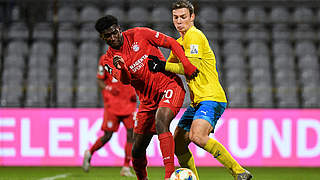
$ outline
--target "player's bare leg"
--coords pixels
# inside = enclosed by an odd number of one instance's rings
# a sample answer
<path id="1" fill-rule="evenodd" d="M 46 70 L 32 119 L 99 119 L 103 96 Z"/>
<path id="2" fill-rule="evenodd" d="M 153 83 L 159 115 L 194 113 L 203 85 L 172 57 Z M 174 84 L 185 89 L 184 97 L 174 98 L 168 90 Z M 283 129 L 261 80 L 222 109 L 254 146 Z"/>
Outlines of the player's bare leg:
<path id="1" fill-rule="evenodd" d="M 174 146 L 175 148 L 173 136 L 169 130 L 169 128 L 170 124 L 174 117 L 174 114 L 169 107 L 161 107 L 157 110 L 155 118 L 156 128 L 156 129 L 160 143 L 160 148 L 162 153 L 164 165 L 165 167 L 165 180 L 168 180 L 175 169 L 174 164 Z"/>
<path id="2" fill-rule="evenodd" d="M 147 165 L 146 150 L 153 136 L 152 134 L 138 134 L 134 133 L 134 141 L 132 149 L 132 160 L 133 168 L 135 171 L 137 178 L 137 180 L 148 180 L 147 175 Z"/>
<path id="3" fill-rule="evenodd" d="M 192 123 L 189 136 L 190 140 L 207 151 L 208 152 L 229 170 L 230 170 L 232 175 L 237 179 L 238 177 L 242 180 L 249 180 L 253 177 L 246 174 L 247 171 L 242 167 L 239 164 L 231 155 L 221 143 L 214 139 L 209 137 L 209 133 L 211 132 L 213 128 L 209 122 L 203 119 L 197 119 L 192 122 Z"/>
<path id="4" fill-rule="evenodd" d="M 101 148 L 102 147 L 111 139 L 113 132 L 111 131 L 104 131 L 104 135 L 97 139 L 97 140 L 94 145 L 89 149 L 91 150 L 86 150 L 84 154 L 84 157 L 82 167 L 85 172 L 88 172 L 89 170 L 91 158 L 94 152 Z"/>
<path id="5" fill-rule="evenodd" d="M 121 177 L 122 176 L 132 177 L 136 176 L 131 172 L 129 165 L 129 164 L 132 159 L 132 154 L 131 156 L 132 151 L 133 137 L 133 129 L 131 128 L 132 129 L 127 129 L 127 139 L 125 147 L 125 155 L 124 164 L 120 172 Z"/>
<path id="6" fill-rule="evenodd" d="M 177 126 L 174 133 L 175 149 L 175 155 L 177 156 L 179 163 L 182 168 L 188 168 L 192 170 L 196 176 L 198 180 L 199 180 L 198 172 L 197 171 L 194 160 L 192 152 L 189 150 L 188 146 L 190 143 L 191 142 L 189 138 L 189 132 Z"/>

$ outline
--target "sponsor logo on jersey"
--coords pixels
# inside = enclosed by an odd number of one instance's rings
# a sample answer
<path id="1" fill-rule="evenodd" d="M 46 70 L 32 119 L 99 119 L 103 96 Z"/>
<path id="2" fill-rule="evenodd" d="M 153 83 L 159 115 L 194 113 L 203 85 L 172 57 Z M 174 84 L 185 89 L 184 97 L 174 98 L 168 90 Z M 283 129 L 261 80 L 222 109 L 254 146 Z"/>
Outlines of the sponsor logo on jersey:
<path id="1" fill-rule="evenodd" d="M 198 54 L 198 45 L 194 44 L 191 44 L 190 47 L 190 54 Z"/>
<path id="2" fill-rule="evenodd" d="M 140 69 L 144 66 L 143 61 L 149 56 L 147 55 L 143 55 L 141 58 L 136 61 L 131 65 L 128 67 L 134 72 L 135 72 Z"/>
<path id="3" fill-rule="evenodd" d="M 134 52 L 138 52 L 140 48 L 139 47 L 138 42 L 134 42 L 132 46 L 132 48 Z"/>

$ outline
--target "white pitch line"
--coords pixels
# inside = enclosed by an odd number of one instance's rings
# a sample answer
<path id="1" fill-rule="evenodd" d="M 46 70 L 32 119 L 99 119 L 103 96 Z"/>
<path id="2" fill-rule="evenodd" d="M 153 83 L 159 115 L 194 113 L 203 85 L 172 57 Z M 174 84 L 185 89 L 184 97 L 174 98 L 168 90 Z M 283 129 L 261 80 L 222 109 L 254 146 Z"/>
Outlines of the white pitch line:
<path id="1" fill-rule="evenodd" d="M 42 178 L 39 180 L 53 180 L 61 178 L 67 178 L 65 177 L 69 176 L 69 174 L 61 174 L 59 175 L 54 176 L 52 177 L 48 177 Z"/>

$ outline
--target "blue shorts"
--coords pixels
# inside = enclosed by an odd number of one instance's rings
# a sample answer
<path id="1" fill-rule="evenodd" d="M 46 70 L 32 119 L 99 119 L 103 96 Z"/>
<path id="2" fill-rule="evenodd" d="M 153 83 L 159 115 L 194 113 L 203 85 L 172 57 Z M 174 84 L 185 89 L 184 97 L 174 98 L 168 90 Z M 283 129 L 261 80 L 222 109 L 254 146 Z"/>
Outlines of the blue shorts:
<path id="1" fill-rule="evenodd" d="M 202 101 L 195 107 L 191 107 L 190 105 L 184 113 L 182 117 L 179 121 L 178 126 L 189 132 L 191 127 L 192 121 L 196 119 L 203 119 L 209 122 L 213 128 L 212 133 L 214 132 L 215 127 L 218 120 L 221 116 L 226 108 L 227 104 L 223 102 L 209 101 Z"/>

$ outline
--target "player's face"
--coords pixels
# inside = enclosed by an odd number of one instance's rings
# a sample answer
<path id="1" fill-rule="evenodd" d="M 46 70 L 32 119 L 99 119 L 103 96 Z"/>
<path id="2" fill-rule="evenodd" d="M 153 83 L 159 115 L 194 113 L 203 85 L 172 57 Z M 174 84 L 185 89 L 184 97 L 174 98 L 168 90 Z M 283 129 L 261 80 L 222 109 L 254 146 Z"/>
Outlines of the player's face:
<path id="1" fill-rule="evenodd" d="M 173 22 L 175 27 L 180 33 L 184 34 L 193 24 L 194 19 L 194 15 L 193 13 L 190 17 L 190 13 L 188 9 L 186 8 L 179 8 L 181 9 L 176 9 L 172 11 L 173 17 Z"/>
<path id="2" fill-rule="evenodd" d="M 115 49 L 119 49 L 121 47 L 123 43 L 123 39 L 121 30 L 119 26 L 115 24 L 110 27 L 111 28 L 106 29 L 103 33 L 100 33 L 100 38 L 104 40 L 108 45 Z"/>

